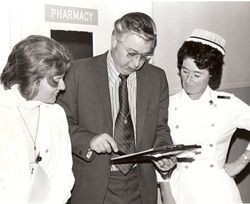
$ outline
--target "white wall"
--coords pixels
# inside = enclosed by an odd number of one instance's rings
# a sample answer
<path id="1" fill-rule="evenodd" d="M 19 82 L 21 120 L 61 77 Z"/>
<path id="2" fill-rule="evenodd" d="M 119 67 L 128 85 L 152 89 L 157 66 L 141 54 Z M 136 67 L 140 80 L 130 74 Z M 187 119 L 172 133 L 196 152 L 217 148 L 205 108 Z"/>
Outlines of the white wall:
<path id="1" fill-rule="evenodd" d="M 12 46 L 25 37 L 32 34 L 40 34 L 50 36 L 51 29 L 93 32 L 93 37 L 94 55 L 100 54 L 110 47 L 110 37 L 112 30 L 114 20 L 127 12 L 136 11 L 143 11 L 154 17 L 158 30 L 158 45 L 155 52 L 154 63 L 162 68 L 166 71 L 169 82 L 170 92 L 173 93 L 180 89 L 180 82 L 177 74 L 176 61 L 176 53 L 183 42 L 190 34 L 193 29 L 198 27 L 210 30 L 218 33 L 225 37 L 226 41 L 226 53 L 224 70 L 221 88 L 234 88 L 250 86 L 250 70 L 249 66 L 250 62 L 250 2 L 183 2 L 148 0 L 142 0 L 138 1 L 132 0 L 51 0 L 41 0 L 37 1 L 31 0 L 8 0 L 0 3 L 0 21 L 1 25 L 0 42 L 1 47 L 0 60 L 0 73 L 5 63 Z M 44 4 L 50 4 L 74 7 L 98 9 L 98 25 L 67 24 L 63 23 L 45 22 Z"/>
<path id="2" fill-rule="evenodd" d="M 226 40 L 226 53 L 224 71 L 222 81 L 221 88 L 233 88 L 250 86 L 250 21 L 250 2 L 187 2 L 161 1 L 153 0 L 153 17 L 156 22 L 158 29 L 158 45 L 155 54 L 155 64 L 164 68 L 168 77 L 171 93 L 173 93 L 180 89 L 180 82 L 177 73 L 177 68 L 176 64 L 177 60 L 176 55 L 178 50 L 184 41 L 191 33 L 194 28 L 203 28 L 217 33 L 223 36 Z"/>
<path id="3" fill-rule="evenodd" d="M 110 47 L 111 35 L 114 21 L 127 12 L 138 11 L 144 12 L 151 15 L 152 4 L 151 0 L 136 1 L 132 0 L 59 0 L 10 0 L 6 3 L 0 3 L 0 21 L 1 25 L 0 42 L 1 46 L 0 61 L 0 72 L 1 72 L 11 49 L 17 42 L 31 34 L 39 34 L 47 36 L 50 36 L 50 30 L 63 30 L 80 31 L 93 32 L 93 46 L 94 55 L 100 54 L 106 51 Z M 63 6 L 84 8 L 97 9 L 98 11 L 98 25 L 71 24 L 50 22 L 45 22 L 45 4 L 49 4 Z"/>
<path id="4" fill-rule="evenodd" d="M 1 27 L 0 38 L 0 73 L 5 64 L 10 50 L 10 28 L 9 11 L 9 6 L 8 2 L 3 2 L 5 3 L 1 3 L 0 10 L 0 23 Z"/>

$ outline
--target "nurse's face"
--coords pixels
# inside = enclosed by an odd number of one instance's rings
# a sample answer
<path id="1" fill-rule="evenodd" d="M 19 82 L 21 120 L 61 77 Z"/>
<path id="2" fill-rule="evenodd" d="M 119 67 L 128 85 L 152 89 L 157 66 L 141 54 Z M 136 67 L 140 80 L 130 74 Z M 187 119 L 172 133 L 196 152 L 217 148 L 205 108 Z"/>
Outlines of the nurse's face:
<path id="1" fill-rule="evenodd" d="M 56 87 L 52 87 L 48 82 L 47 78 L 46 77 L 41 80 L 39 85 L 39 89 L 37 94 L 35 98 L 33 100 L 41 101 L 45 103 L 49 103 L 50 104 L 55 103 L 57 96 L 60 90 L 65 90 L 65 85 L 63 79 L 64 75 L 59 75 L 61 76 L 54 76 L 53 79 L 56 83 L 57 81 L 57 85 Z"/>
<path id="2" fill-rule="evenodd" d="M 182 83 L 182 86 L 186 93 L 193 99 L 199 99 L 202 95 L 206 89 L 208 85 L 210 76 L 208 69 L 199 69 L 196 65 L 193 58 L 188 57 L 184 59 L 183 62 L 180 72 L 181 79 Z"/>

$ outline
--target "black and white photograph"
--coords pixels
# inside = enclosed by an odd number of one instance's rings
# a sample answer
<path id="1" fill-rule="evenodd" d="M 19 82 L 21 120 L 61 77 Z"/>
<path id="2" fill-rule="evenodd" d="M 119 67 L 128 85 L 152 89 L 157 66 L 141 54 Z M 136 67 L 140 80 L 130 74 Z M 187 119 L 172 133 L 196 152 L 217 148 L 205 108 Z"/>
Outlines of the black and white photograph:
<path id="1" fill-rule="evenodd" d="M 250 29 L 250 1 L 186 1 L 152 0 L 11 0 L 0 2 L 0 21 L 1 25 L 0 44 L 0 204 L 250 204 Z"/>

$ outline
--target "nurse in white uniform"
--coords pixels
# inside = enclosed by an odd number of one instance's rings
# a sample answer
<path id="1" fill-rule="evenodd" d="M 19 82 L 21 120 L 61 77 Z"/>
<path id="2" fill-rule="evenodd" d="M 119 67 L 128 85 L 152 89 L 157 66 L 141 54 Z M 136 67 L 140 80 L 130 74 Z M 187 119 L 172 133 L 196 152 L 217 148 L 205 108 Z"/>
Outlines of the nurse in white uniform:
<path id="1" fill-rule="evenodd" d="M 200 154 L 194 155 L 195 161 L 190 163 L 182 162 L 178 164 L 172 175 L 169 183 L 160 183 L 163 197 L 166 197 L 166 192 L 170 184 L 172 194 L 173 198 L 177 204 L 234 204 L 242 203 L 239 191 L 233 178 L 237 174 L 246 167 L 250 159 L 250 144 L 246 149 L 242 155 L 235 161 L 229 164 L 225 163 L 230 141 L 233 134 L 237 128 L 250 130 L 250 107 L 242 101 L 232 94 L 213 90 L 218 87 L 218 83 L 222 72 L 223 60 L 225 53 L 224 49 L 225 41 L 222 37 L 214 33 L 199 29 L 195 29 L 189 39 L 186 40 L 178 52 L 178 67 L 183 89 L 178 93 L 170 97 L 169 114 L 169 125 L 174 144 L 196 144 L 201 145 Z"/>

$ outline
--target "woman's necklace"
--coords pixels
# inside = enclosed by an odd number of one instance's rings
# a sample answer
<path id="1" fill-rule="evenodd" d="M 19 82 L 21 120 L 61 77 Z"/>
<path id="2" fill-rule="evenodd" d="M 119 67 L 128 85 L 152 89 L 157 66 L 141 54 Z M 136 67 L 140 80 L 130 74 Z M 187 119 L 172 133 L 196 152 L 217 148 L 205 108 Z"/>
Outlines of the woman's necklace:
<path id="1" fill-rule="evenodd" d="M 40 107 L 39 105 L 38 112 L 38 116 L 36 126 L 35 133 L 34 137 L 33 137 L 30 129 L 25 119 L 24 118 L 23 114 L 21 112 L 19 107 L 17 106 L 18 111 L 26 128 L 30 138 L 32 140 L 34 153 L 34 162 L 31 163 L 38 162 L 36 161 L 38 158 L 39 156 L 40 158 L 39 153 L 37 156 L 36 153 L 37 148 L 36 144 L 38 133 L 40 118 Z"/>

